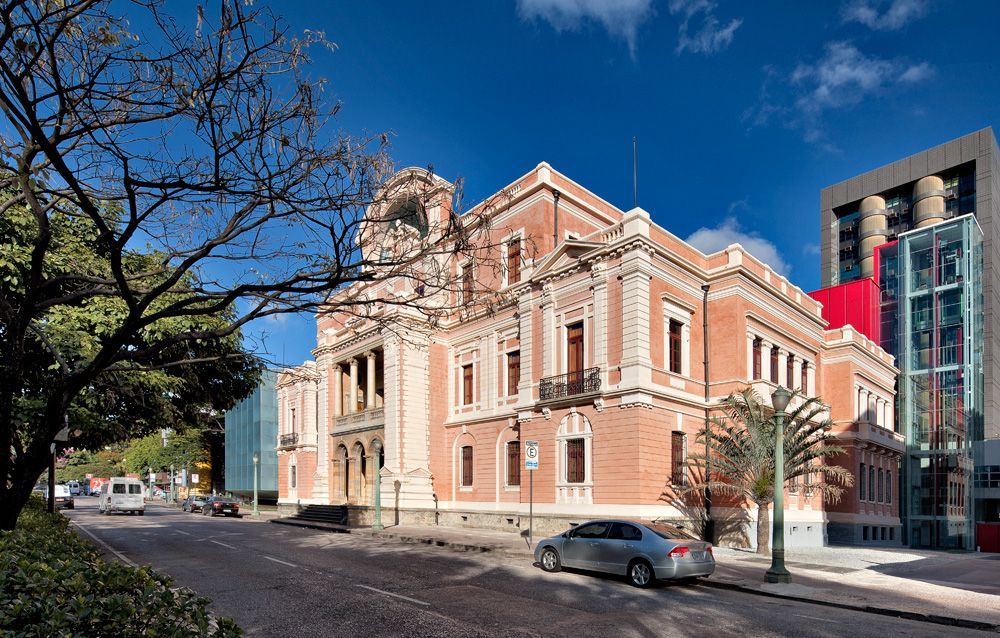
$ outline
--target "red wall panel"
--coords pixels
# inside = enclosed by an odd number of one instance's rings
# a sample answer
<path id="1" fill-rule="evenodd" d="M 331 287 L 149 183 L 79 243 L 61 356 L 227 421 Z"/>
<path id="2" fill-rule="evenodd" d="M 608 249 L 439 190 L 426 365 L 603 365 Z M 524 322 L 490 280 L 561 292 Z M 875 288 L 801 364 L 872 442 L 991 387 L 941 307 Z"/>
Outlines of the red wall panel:
<path id="1" fill-rule="evenodd" d="M 839 328 L 849 324 L 873 341 L 880 344 L 879 293 L 879 287 L 871 277 L 858 280 L 809 292 L 809 296 L 822 304 L 822 317 L 828 321 L 828 329 Z"/>

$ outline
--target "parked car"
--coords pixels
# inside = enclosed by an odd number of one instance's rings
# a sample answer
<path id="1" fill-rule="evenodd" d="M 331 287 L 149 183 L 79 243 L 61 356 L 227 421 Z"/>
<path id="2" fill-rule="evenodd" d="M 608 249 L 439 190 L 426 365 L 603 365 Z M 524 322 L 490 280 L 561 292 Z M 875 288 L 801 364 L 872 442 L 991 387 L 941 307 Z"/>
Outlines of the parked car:
<path id="1" fill-rule="evenodd" d="M 79 481 L 69 481 L 65 484 L 69 489 L 71 495 L 75 497 L 81 495 L 81 487 Z"/>
<path id="2" fill-rule="evenodd" d="M 689 579 L 711 575 L 716 567 L 710 543 L 683 537 L 680 531 L 670 526 L 623 520 L 595 520 L 578 525 L 559 535 L 539 541 L 533 555 L 546 572 L 556 572 L 566 567 L 623 575 L 636 587 L 649 587 L 656 579 Z"/>
<path id="3" fill-rule="evenodd" d="M 231 498 L 220 496 L 212 496 L 203 503 L 201 510 L 204 515 L 213 516 L 217 514 L 222 514 L 228 516 L 239 516 L 239 502 Z"/>
<path id="4" fill-rule="evenodd" d="M 75 509 L 75 501 L 67 485 L 61 484 L 55 485 L 54 498 L 54 504 L 56 509 Z M 47 501 L 48 497 L 48 484 L 39 484 L 32 490 L 39 492 Z"/>
<path id="5" fill-rule="evenodd" d="M 187 497 L 182 504 L 182 509 L 183 511 L 192 513 L 201 511 L 205 503 L 209 497 L 204 495 L 193 495 Z"/>
<path id="6" fill-rule="evenodd" d="M 138 479 L 125 477 L 112 477 L 100 495 L 99 500 L 99 512 L 110 515 L 113 512 L 125 512 L 132 514 L 144 515 L 145 508 L 144 487 L 142 482 Z"/>

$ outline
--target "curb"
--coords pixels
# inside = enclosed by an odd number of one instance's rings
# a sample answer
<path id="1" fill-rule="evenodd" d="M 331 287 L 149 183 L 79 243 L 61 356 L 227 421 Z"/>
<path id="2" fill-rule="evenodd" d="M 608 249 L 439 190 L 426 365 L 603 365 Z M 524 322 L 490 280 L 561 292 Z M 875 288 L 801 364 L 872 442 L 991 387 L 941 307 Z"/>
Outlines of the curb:
<path id="1" fill-rule="evenodd" d="M 715 588 L 742 592 L 766 597 L 791 600 L 823 606 L 843 609 L 935 624 L 965 628 L 1000 633 L 1000 624 L 995 624 L 961 618 L 921 613 L 881 607 L 854 604 L 768 592 L 736 583 L 717 580 L 705 579 L 699 582 L 705 586 Z"/>

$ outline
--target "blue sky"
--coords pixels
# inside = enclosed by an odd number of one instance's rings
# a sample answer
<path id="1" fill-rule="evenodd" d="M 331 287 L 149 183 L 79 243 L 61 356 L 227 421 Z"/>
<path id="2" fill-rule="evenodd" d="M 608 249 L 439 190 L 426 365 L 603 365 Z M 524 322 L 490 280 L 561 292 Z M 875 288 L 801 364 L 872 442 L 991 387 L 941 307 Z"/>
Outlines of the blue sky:
<path id="1" fill-rule="evenodd" d="M 818 2 L 725 3 L 706 0 L 495 0 L 484 2 L 284 2 L 271 5 L 296 29 L 319 29 L 338 45 L 335 52 L 316 51 L 312 73 L 329 79 L 329 98 L 343 102 L 337 124 L 348 133 L 392 131 L 393 156 L 399 165 L 431 166 L 446 179 L 463 178 L 469 204 L 493 193 L 543 160 L 624 210 L 632 207 L 631 138 L 638 137 L 639 202 L 661 226 L 709 251 L 739 240 L 807 291 L 819 286 L 819 192 L 822 187 L 987 125 L 1000 126 L 1000 73 L 996 40 L 1000 3 L 951 0 L 858 0 Z M 307 359 L 315 341 L 313 317 L 302 315 L 267 322 L 267 348 L 275 359 L 294 364 Z"/>

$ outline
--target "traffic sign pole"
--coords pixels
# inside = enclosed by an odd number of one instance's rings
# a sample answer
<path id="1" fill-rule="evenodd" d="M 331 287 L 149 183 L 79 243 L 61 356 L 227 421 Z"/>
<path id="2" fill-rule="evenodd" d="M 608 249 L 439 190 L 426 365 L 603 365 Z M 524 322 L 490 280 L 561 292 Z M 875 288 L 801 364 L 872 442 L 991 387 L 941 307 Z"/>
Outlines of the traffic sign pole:
<path id="1" fill-rule="evenodd" d="M 529 471 L 529 549 L 533 544 L 533 471 L 538 470 L 539 460 L 539 442 L 528 440 L 525 443 L 525 469 Z"/>

